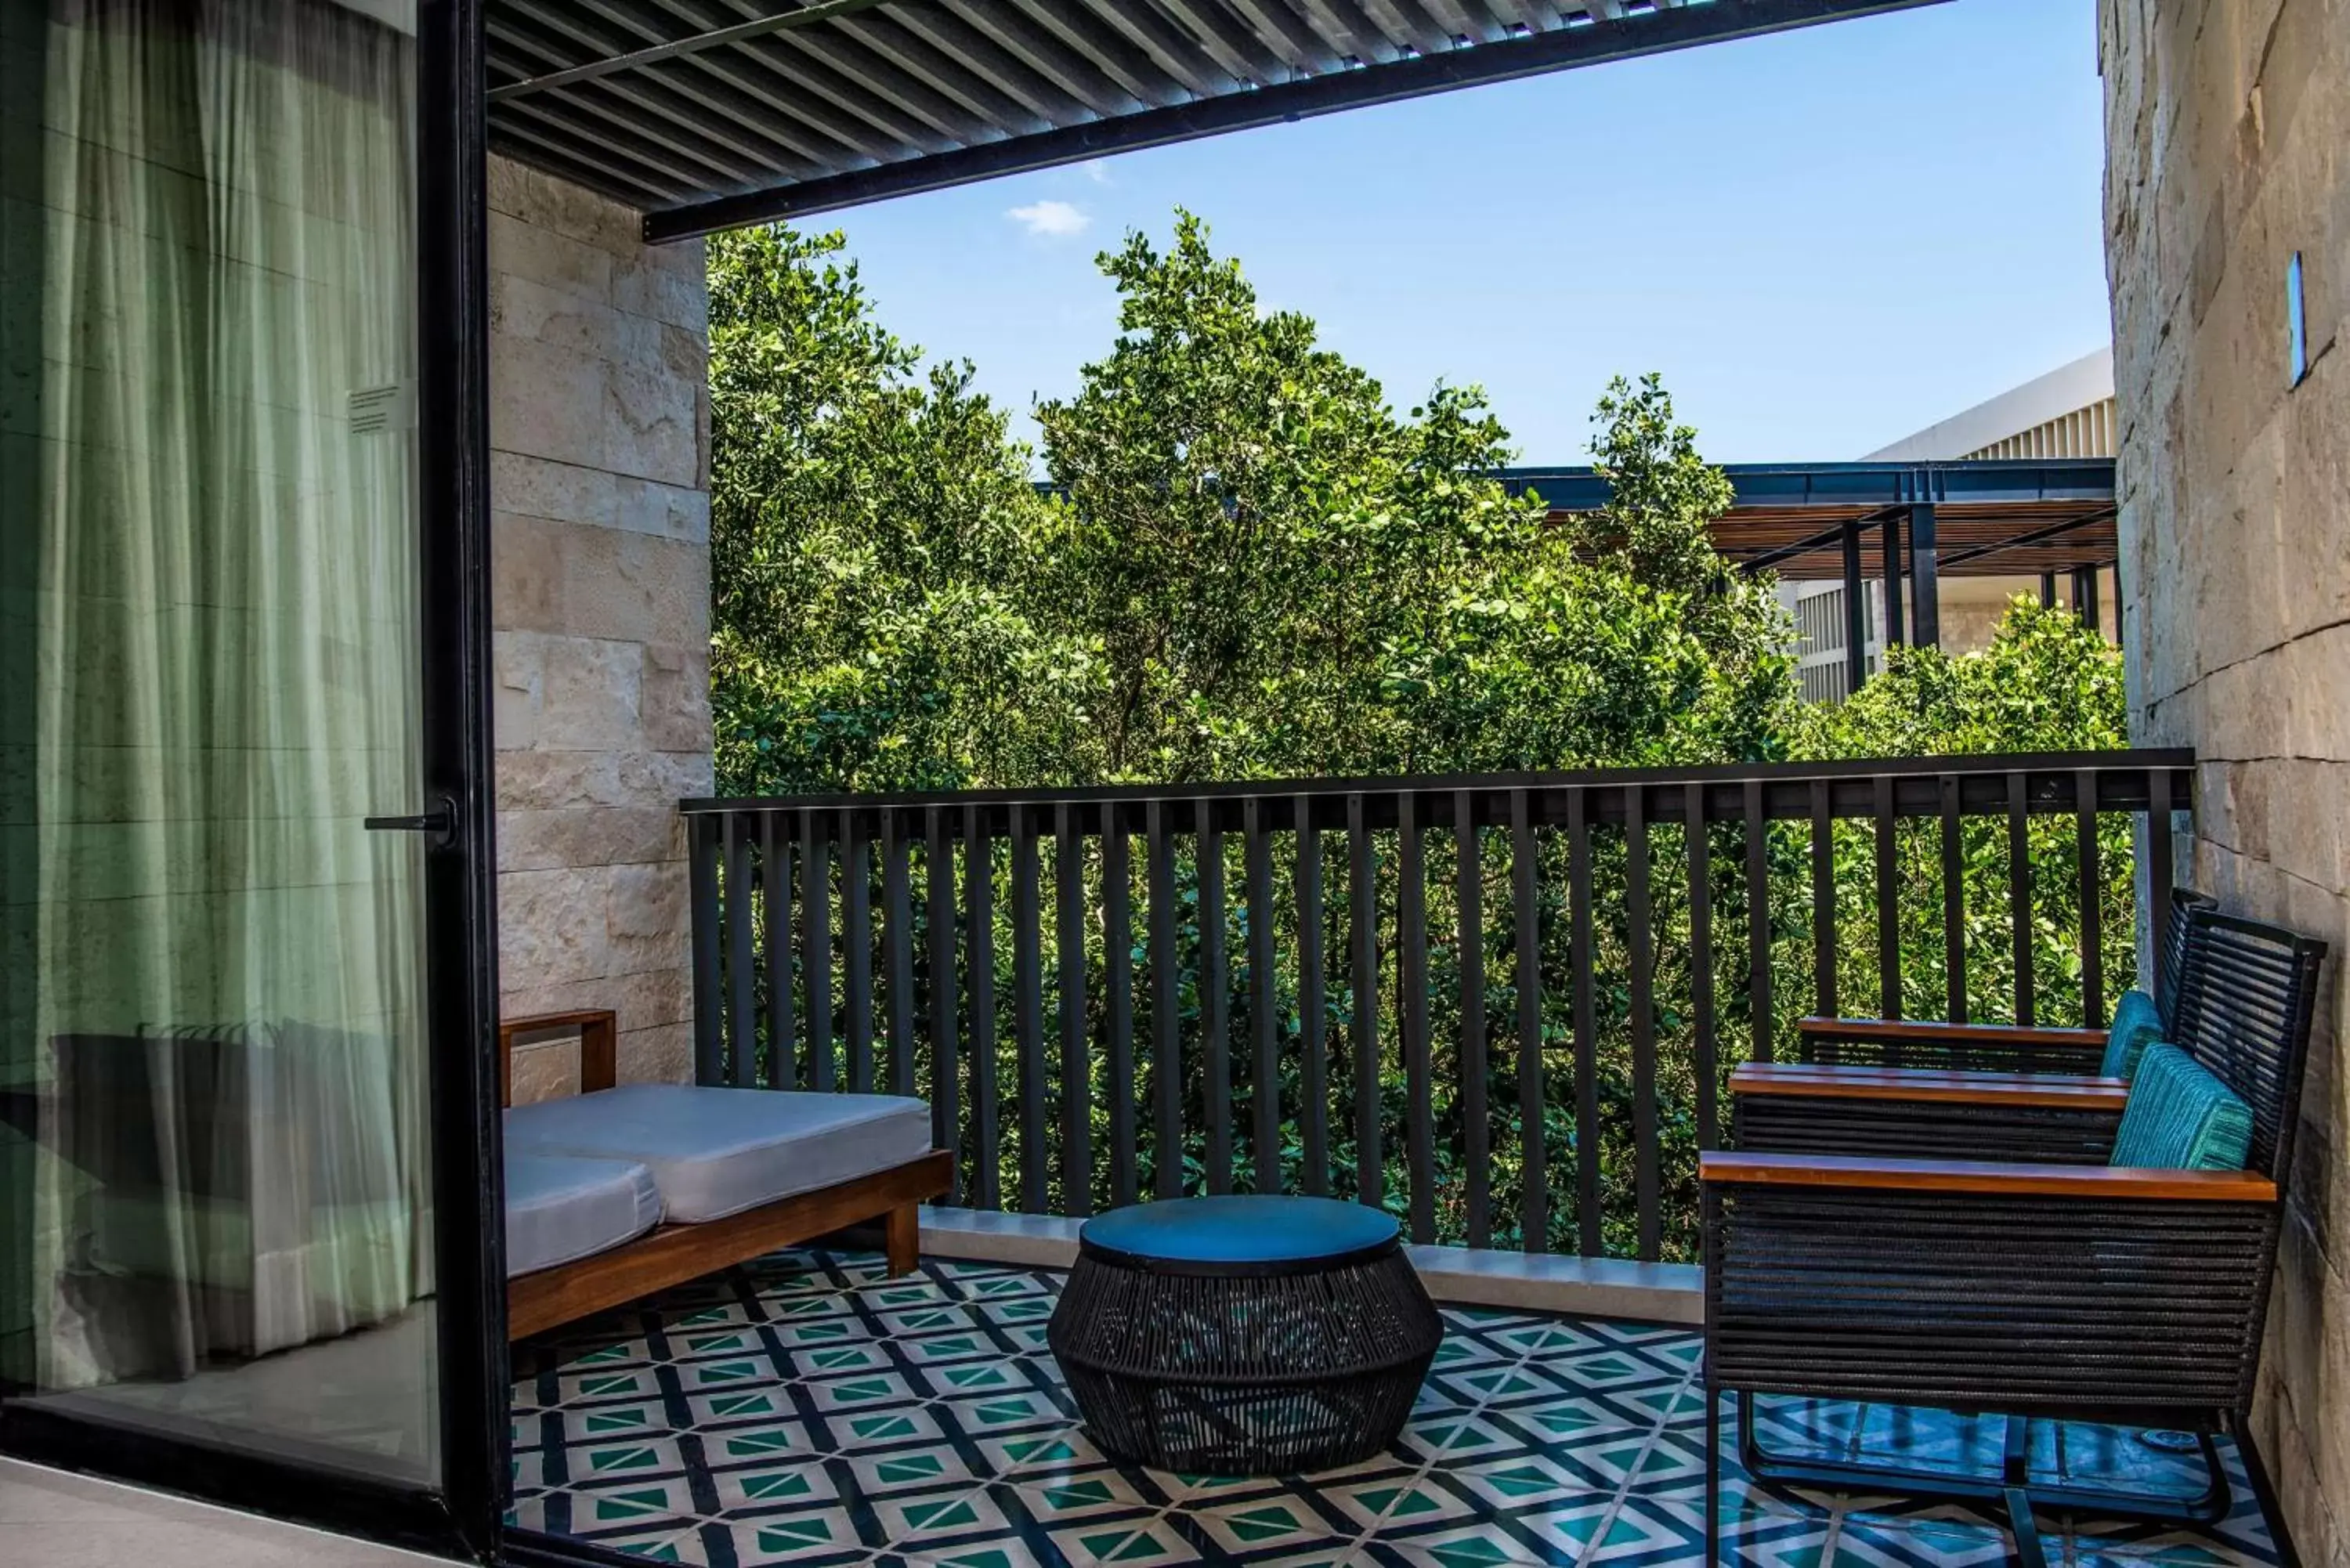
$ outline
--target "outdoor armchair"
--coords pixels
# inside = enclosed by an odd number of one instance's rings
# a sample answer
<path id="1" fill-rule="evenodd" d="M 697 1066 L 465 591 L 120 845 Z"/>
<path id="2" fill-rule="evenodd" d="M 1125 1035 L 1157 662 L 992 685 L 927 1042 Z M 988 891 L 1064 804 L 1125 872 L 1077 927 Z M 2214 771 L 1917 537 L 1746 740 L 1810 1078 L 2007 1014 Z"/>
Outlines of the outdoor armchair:
<path id="1" fill-rule="evenodd" d="M 1701 1157 L 1707 1298 L 1710 1542 L 1717 1515 L 1720 1395 L 1736 1393 L 1741 1458 L 1756 1480 L 2003 1503 L 2026 1568 L 2040 1563 L 2033 1505 L 2173 1522 L 2207 1522 L 2225 1513 L 2230 1497 L 2212 1435 L 2241 1429 L 2251 1399 L 2324 944 L 2200 907 L 2191 911 L 2193 1033 L 2182 1051 L 2242 1103 L 2249 1125 L 2243 1169 L 2133 1168 L 2105 1164 L 2114 1142 L 2092 1119 L 2116 1116 L 2113 1084 L 2058 1088 L 2019 1075 L 1874 1070 L 1900 1094 L 1912 1145 L 1938 1116 L 1975 1141 L 1976 1158 L 1901 1158 L 1870 1114 L 1869 1074 L 1808 1070 L 1841 1085 L 1810 1103 L 1855 1108 L 1837 1150 L 1831 1111 L 1817 1114 L 1796 1139 Z M 2005 1467 L 1984 1476 L 1768 1451 L 1753 1423 L 1753 1397 L 1769 1393 L 2010 1417 Z M 2039 1417 L 2193 1432 L 2209 1480 L 2194 1495 L 2169 1498 L 2041 1484 L 2027 1474 L 2028 1421 Z M 2026 1111 L 2076 1116 L 2064 1148 Z M 1750 1086 L 1739 1106 L 1744 1133 L 1765 1099 Z"/>

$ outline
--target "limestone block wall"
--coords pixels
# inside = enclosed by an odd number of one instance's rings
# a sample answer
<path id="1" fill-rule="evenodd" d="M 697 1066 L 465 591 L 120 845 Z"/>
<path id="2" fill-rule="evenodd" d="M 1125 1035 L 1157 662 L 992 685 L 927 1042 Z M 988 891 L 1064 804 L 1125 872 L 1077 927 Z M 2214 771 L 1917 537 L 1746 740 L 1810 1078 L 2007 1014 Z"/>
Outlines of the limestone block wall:
<path id="1" fill-rule="evenodd" d="M 502 1006 L 506 1015 L 604 1006 L 618 1011 L 621 1079 L 689 1079 L 691 1070 L 686 845 L 676 801 L 710 791 L 707 306 L 702 245 L 644 246 L 636 213 L 546 174 L 493 157 L 490 167 L 493 558 Z M 576 1086 L 577 1048 L 553 1039 L 517 1054 L 515 1098 L 523 1103 Z"/>
<path id="2" fill-rule="evenodd" d="M 2350 1018 L 2340 967 L 2350 955 L 2350 0 L 2099 0 L 2107 135 L 2106 232 L 2120 415 L 2121 538 L 2134 735 L 2142 744 L 2191 743 L 2199 754 L 2197 830 L 2179 871 L 2233 908 L 2274 919 L 2331 942 L 2334 959 L 2320 1012 L 2254 1433 L 2304 1561 L 2350 1563 L 2350 1079 L 2341 1059 Z M 2295 386 L 2288 369 L 2287 267 L 2294 251 L 2303 256 L 2309 373 Z"/>

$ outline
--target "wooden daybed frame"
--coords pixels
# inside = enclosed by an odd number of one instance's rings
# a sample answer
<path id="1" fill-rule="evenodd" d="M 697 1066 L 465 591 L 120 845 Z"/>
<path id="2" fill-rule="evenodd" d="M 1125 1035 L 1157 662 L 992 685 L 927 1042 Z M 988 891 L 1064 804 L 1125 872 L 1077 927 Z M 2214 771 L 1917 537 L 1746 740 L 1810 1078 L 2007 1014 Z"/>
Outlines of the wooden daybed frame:
<path id="1" fill-rule="evenodd" d="M 878 1219 L 883 1225 L 889 1274 L 894 1277 L 915 1268 L 919 1249 L 919 1205 L 948 1192 L 951 1171 L 950 1152 L 936 1149 L 905 1163 L 830 1187 L 792 1195 L 723 1219 L 696 1223 L 665 1223 L 630 1241 L 595 1255 L 511 1279 L 508 1288 L 508 1337 L 516 1340 L 768 1252 Z M 612 1088 L 617 1082 L 617 1021 L 613 1011 L 585 1010 L 504 1019 L 500 1024 L 502 1105 L 512 1103 L 511 1057 L 516 1036 L 568 1029 L 579 1031 L 580 1093 Z"/>

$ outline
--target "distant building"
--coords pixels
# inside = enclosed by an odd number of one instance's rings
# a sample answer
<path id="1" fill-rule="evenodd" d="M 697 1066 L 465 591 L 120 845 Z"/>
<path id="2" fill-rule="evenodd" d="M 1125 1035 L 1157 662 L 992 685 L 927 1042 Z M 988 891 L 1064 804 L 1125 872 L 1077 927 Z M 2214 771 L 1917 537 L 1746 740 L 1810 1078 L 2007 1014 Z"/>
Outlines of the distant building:
<path id="1" fill-rule="evenodd" d="M 1921 462 L 1979 460 L 2112 458 L 2118 449 L 2113 360 L 2110 348 L 2092 353 L 1865 455 L 1861 461 Z M 2118 606 L 2113 571 L 2107 567 L 2058 576 L 1945 576 L 1939 585 L 1941 647 L 1956 654 L 1986 647 L 2009 602 L 2018 594 L 2032 594 L 2105 621 L 2104 607 Z M 1839 582 L 1783 582 L 1779 592 L 1798 623 L 1798 674 L 1808 700 L 1835 701 L 1846 696 L 1848 676 L 1844 587 Z M 1868 584 L 1866 666 L 1872 674 L 1882 667 L 1885 614 L 1882 584 Z"/>

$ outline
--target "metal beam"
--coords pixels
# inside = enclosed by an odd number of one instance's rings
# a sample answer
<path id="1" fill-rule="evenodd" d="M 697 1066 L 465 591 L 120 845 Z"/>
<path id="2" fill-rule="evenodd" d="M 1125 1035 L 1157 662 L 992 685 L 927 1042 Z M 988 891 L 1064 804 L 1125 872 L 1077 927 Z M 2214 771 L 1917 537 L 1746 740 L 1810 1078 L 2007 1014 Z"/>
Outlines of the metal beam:
<path id="1" fill-rule="evenodd" d="M 1868 620 L 1865 597 L 1861 524 L 1856 520 L 1842 525 L 1842 560 L 1846 640 L 1846 696 L 1857 693 L 1866 680 L 1866 636 Z"/>
<path id="2" fill-rule="evenodd" d="M 1183 104 L 1130 113 L 810 180 L 719 197 L 648 214 L 644 230 L 649 243 L 671 241 L 1135 151 L 1464 88 L 1855 16 L 1907 10 L 1943 0 L 1742 0 L 1735 5 L 1716 4 L 1657 9 L 1586 26 L 1567 26 L 1350 69 L 1337 69 Z"/>
<path id="3" fill-rule="evenodd" d="M 2076 612 L 2090 629 L 2102 633 L 2102 608 L 2096 566 L 2093 566 L 2074 568 L 2075 583 L 2074 597 Z"/>
<path id="4" fill-rule="evenodd" d="M 1898 514 L 1887 514 L 1882 522 L 1882 572 L 1886 615 L 1885 646 L 1888 649 L 1904 641 L 1900 520 Z"/>
<path id="5" fill-rule="evenodd" d="M 2058 501 L 2108 502 L 2114 498 L 2115 461 L 2109 458 L 2011 461 L 1978 460 L 1935 463 L 1831 462 L 1804 464 L 1736 463 L 1722 465 L 1739 507 L 1903 507 L 1921 504 L 2012 504 Z M 1535 491 L 1556 511 L 1593 511 L 1607 504 L 1611 485 L 1593 467 L 1505 467 L 1497 475 L 1512 494 Z"/>
<path id="6" fill-rule="evenodd" d="M 799 8 L 592 61 L 491 89 L 485 97 L 492 103 L 562 88 L 790 29 L 804 27 L 887 4 L 892 0 L 816 0 Z"/>
<path id="7" fill-rule="evenodd" d="M 1937 556 L 1935 508 L 1930 504 L 1921 504 L 1909 509 L 1908 531 L 1913 611 L 1913 642 L 1917 647 L 1939 648 L 1939 564 Z"/>

